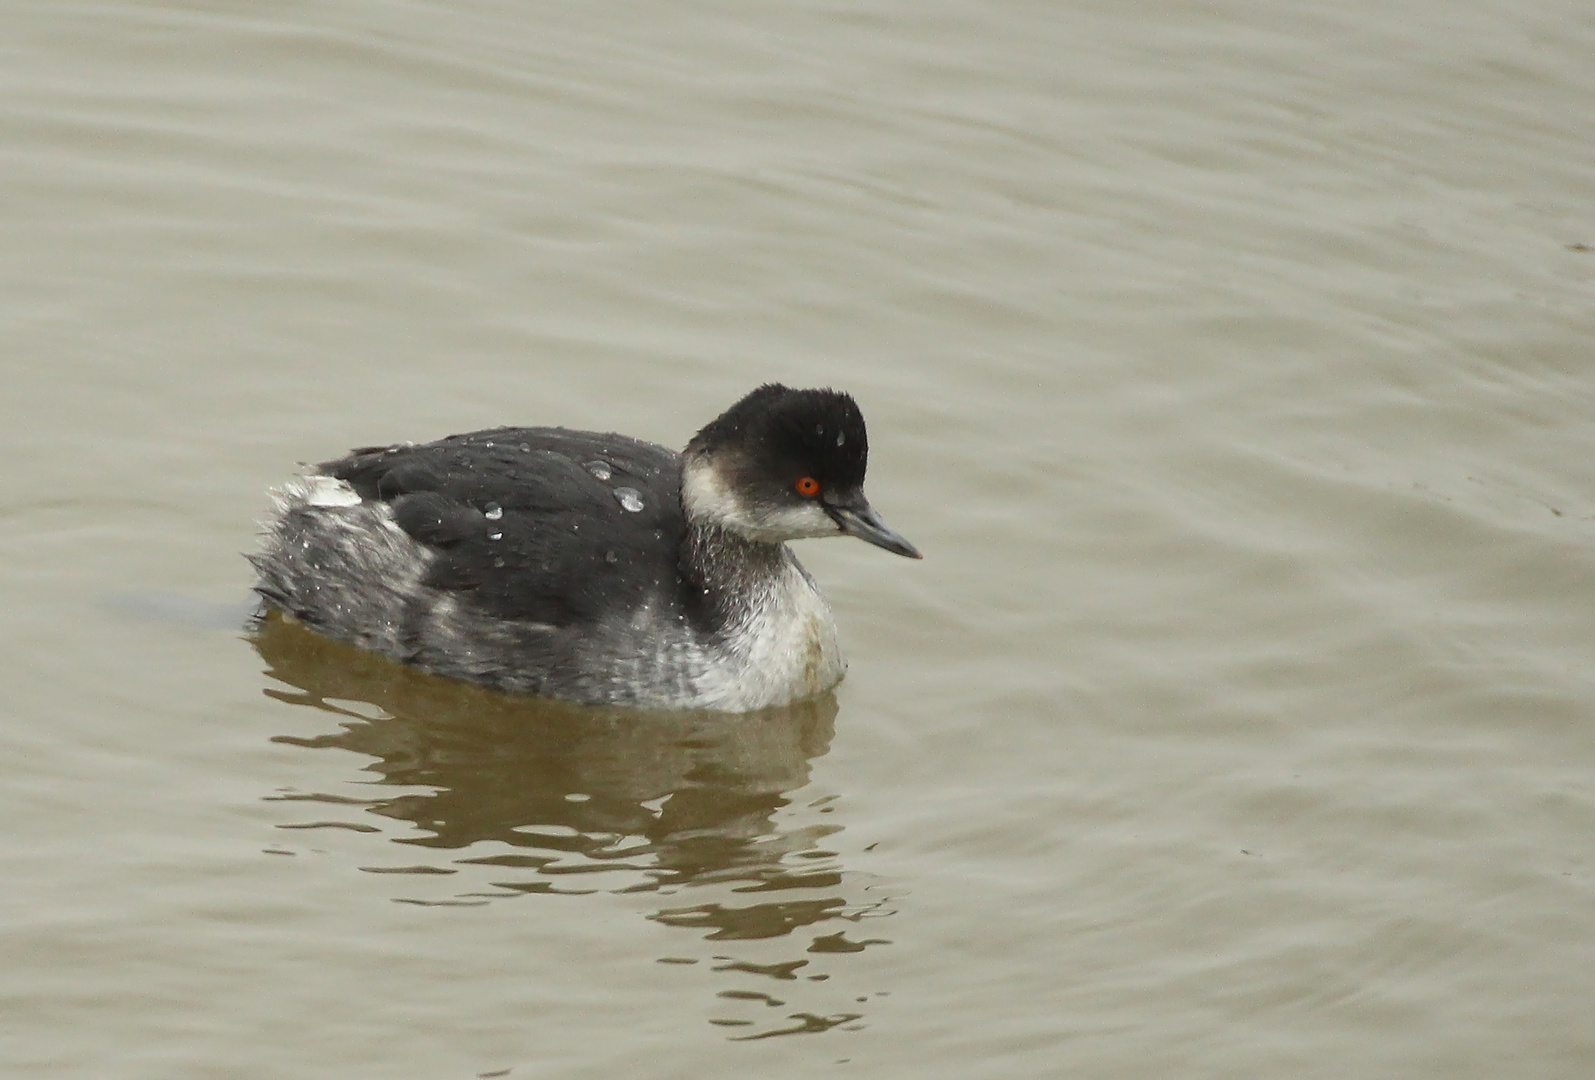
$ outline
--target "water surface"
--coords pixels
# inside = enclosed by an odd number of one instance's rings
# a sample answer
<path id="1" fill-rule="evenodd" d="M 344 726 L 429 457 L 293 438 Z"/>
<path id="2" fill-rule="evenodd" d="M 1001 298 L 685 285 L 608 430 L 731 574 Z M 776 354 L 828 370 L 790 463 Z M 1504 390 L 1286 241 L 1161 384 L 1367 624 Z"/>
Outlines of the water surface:
<path id="1" fill-rule="evenodd" d="M 534 3 L 50 3 L 4 10 L 0 445 L 0 644 L 6 663 L 0 1073 L 22 1077 L 810 1077 L 1579 1076 L 1595 1072 L 1595 673 L 1595 368 L 1593 364 L 1595 16 L 1578 3 L 1133 4 L 561 5 Z M 751 386 L 768 379 L 853 390 L 871 423 L 873 503 L 928 556 L 914 564 L 855 543 L 804 542 L 799 553 L 834 600 L 852 670 L 833 698 L 749 718 L 598 713 L 453 687 L 273 623 L 247 633 L 237 620 L 267 486 L 348 448 L 515 422 L 618 430 L 675 446 Z"/>

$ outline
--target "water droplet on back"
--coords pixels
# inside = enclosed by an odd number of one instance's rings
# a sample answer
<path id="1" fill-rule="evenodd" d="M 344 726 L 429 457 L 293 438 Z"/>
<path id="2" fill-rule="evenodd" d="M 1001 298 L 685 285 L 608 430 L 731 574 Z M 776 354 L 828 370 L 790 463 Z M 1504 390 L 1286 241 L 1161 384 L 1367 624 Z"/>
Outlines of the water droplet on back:
<path id="1" fill-rule="evenodd" d="M 488 503 L 484 510 L 484 517 L 489 520 L 498 520 L 502 518 L 504 513 L 502 506 L 496 503 Z"/>
<path id="2" fill-rule="evenodd" d="M 584 466 L 597 480 L 608 481 L 613 475 L 610 465 L 601 459 L 586 462 Z"/>
<path id="3" fill-rule="evenodd" d="M 645 505 L 638 490 L 630 487 L 615 488 L 613 493 L 624 510 L 631 512 L 639 512 L 643 510 Z"/>

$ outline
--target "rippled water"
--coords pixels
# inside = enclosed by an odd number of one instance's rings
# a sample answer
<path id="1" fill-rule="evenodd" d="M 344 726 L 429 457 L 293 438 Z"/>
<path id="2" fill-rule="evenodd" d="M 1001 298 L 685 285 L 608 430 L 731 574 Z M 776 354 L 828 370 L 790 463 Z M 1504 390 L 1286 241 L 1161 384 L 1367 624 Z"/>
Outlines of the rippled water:
<path id="1" fill-rule="evenodd" d="M 0 1073 L 21 1077 L 950 1076 L 1576 1077 L 1595 1073 L 1595 615 L 1594 13 L 1578 3 L 1172 4 L 557 5 L 534 3 L 46 3 L 0 10 L 0 319 L 6 387 L 0 409 L 0 643 L 6 663 Z M 804 543 L 800 553 L 835 602 L 852 668 L 836 697 L 750 718 L 613 714 L 501 697 L 405 671 L 274 621 L 246 633 L 247 551 L 272 482 L 350 447 L 515 422 L 614 429 L 675 445 L 755 383 L 771 378 L 852 389 L 872 424 L 872 502 L 928 556 L 916 565 L 855 543 Z"/>

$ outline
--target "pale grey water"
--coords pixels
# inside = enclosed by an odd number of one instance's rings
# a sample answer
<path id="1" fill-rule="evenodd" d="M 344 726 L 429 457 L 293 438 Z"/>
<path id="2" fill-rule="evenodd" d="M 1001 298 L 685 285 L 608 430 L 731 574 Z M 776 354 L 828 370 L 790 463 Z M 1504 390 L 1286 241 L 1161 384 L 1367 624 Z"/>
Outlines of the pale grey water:
<path id="1" fill-rule="evenodd" d="M 1595 10 L 1578 3 L 891 4 L 39 3 L 0 9 L 0 364 L 0 655 L 4 658 L 0 1073 L 20 1077 L 812 1077 L 1577 1077 L 1595 1074 L 1595 356 Z M 251 580 L 243 559 L 271 482 L 347 447 L 506 423 L 571 423 L 676 443 L 750 386 L 768 378 L 851 388 L 871 419 L 873 501 L 928 557 L 915 565 L 855 543 L 806 543 L 800 552 L 835 602 L 853 669 L 834 700 L 749 722 L 584 715 L 448 687 L 278 628 L 254 644 L 227 628 Z"/>

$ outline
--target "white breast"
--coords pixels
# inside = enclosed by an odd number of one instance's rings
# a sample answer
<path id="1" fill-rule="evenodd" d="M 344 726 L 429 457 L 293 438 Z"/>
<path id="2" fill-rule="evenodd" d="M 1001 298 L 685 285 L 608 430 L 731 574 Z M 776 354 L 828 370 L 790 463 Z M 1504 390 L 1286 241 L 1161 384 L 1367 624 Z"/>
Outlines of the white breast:
<path id="1" fill-rule="evenodd" d="M 747 616 L 727 638 L 722 678 L 709 680 L 720 685 L 709 688 L 713 707 L 742 711 L 780 705 L 824 692 L 835 686 L 846 672 L 837 641 L 835 622 L 829 605 L 796 560 L 788 557 L 782 576 L 772 580 L 750 604 Z"/>

